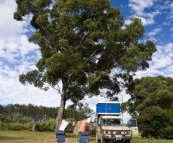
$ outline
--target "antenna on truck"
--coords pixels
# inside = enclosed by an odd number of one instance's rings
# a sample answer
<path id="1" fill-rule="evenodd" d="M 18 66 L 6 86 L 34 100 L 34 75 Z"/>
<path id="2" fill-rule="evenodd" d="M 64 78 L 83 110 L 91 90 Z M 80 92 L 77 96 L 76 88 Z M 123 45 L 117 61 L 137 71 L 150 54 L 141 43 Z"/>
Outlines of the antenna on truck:
<path id="1" fill-rule="evenodd" d="M 123 112 L 121 112 L 122 114 L 123 125 L 122 128 L 122 130 L 124 125 Z M 122 96 L 121 103 L 123 103 L 123 96 L 120 92 L 121 98 Z"/>

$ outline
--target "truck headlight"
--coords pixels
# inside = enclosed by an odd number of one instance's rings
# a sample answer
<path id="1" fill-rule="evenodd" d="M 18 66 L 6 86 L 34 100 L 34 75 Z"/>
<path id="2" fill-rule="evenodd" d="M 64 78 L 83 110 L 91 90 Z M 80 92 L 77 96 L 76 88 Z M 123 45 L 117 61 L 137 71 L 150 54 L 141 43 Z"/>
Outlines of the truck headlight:
<path id="1" fill-rule="evenodd" d="M 113 131 L 114 136 L 116 133 L 116 131 Z"/>
<path id="2" fill-rule="evenodd" d="M 123 132 L 126 134 L 127 134 L 127 131 Z"/>
<path id="3" fill-rule="evenodd" d="M 121 131 L 121 134 L 124 135 L 124 131 Z"/>
<path id="4" fill-rule="evenodd" d="M 110 130 L 109 130 L 104 130 L 104 134 L 109 134 L 110 136 L 111 132 Z"/>
<path id="5" fill-rule="evenodd" d="M 111 134 L 111 131 L 107 131 L 107 134 Z"/>
<path id="6" fill-rule="evenodd" d="M 131 136 L 132 133 L 131 129 L 130 131 L 129 129 L 128 134 L 130 134 Z"/>

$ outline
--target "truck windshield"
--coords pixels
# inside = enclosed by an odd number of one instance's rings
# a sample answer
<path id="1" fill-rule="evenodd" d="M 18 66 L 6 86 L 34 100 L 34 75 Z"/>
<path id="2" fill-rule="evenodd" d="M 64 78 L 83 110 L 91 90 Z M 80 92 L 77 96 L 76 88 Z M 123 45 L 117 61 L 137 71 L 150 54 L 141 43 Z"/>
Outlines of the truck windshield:
<path id="1" fill-rule="evenodd" d="M 122 126 L 122 120 L 120 119 L 116 119 L 111 118 L 107 119 L 102 119 L 102 125 L 105 126 Z"/>

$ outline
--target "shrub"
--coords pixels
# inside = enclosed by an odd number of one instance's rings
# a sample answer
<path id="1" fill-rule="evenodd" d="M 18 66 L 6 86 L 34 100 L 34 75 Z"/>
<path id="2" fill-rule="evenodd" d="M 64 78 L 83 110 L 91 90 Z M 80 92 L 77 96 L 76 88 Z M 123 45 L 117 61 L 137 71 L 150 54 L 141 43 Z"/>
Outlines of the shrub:
<path id="1" fill-rule="evenodd" d="M 6 130 L 15 131 L 29 130 L 29 124 L 25 124 L 15 123 L 2 123 L 1 125 L 1 129 L 4 130 L 8 131 Z"/>
<path id="2" fill-rule="evenodd" d="M 92 124 L 93 123 L 88 123 L 87 125 L 86 123 L 85 131 L 90 132 L 89 128 Z"/>
<path id="3" fill-rule="evenodd" d="M 24 123 L 28 123 L 32 122 L 33 119 L 31 118 L 25 117 L 24 118 L 21 114 L 17 113 L 13 115 L 13 122 Z"/>
<path id="4" fill-rule="evenodd" d="M 2 116 L 0 117 L 0 121 L 4 123 L 8 123 L 13 122 L 7 118 L 8 117 Z"/>
<path id="5" fill-rule="evenodd" d="M 46 126 L 46 130 L 49 131 L 55 131 L 56 121 L 55 119 L 51 118 L 45 122 Z"/>
<path id="6" fill-rule="evenodd" d="M 55 131 L 55 127 L 56 123 L 55 125 L 55 119 L 50 119 L 46 121 L 47 122 L 36 123 L 35 128 L 36 131 Z"/>
<path id="7" fill-rule="evenodd" d="M 3 130 L 3 124 L 0 120 L 0 130 Z"/>
<path id="8" fill-rule="evenodd" d="M 26 124 L 14 123 L 10 123 L 9 126 L 9 130 L 21 131 L 22 130 L 28 130 L 28 125 Z"/>
<path id="9" fill-rule="evenodd" d="M 40 123 L 37 123 L 35 127 L 35 130 L 38 131 L 46 131 L 46 123 L 44 122 Z"/>
<path id="10" fill-rule="evenodd" d="M 169 126 L 161 130 L 160 137 L 160 138 L 167 139 L 173 139 L 173 127 L 171 126 Z"/>

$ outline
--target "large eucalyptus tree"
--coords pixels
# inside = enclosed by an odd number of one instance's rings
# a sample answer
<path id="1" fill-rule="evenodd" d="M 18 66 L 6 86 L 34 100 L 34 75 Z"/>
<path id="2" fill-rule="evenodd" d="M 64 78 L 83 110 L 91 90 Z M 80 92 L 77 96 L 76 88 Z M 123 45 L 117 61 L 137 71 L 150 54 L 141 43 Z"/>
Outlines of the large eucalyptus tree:
<path id="1" fill-rule="evenodd" d="M 139 41 L 143 36 L 145 30 L 140 19 L 134 18 L 130 24 L 125 25 L 123 17 L 120 13 L 120 10 L 111 6 L 109 0 L 30 0 L 16 0 L 17 5 L 17 9 L 13 16 L 18 21 L 23 20 L 23 17 L 30 14 L 32 17 L 30 24 L 37 30 L 29 37 L 29 41 L 39 45 L 42 58 L 36 63 L 37 69 L 21 75 L 19 79 L 22 84 L 32 84 L 36 87 L 46 90 L 48 89 L 47 84 L 56 89 L 61 96 L 56 127 L 58 129 L 59 126 L 62 119 L 62 116 L 66 101 L 70 100 L 76 104 L 86 96 L 91 97 L 95 95 L 100 95 L 101 89 L 106 89 L 108 97 L 111 97 L 119 92 L 120 88 L 128 86 L 131 83 L 133 75 L 137 70 L 144 70 L 149 67 L 148 61 L 150 61 L 152 55 L 156 50 L 154 43 L 151 41 L 146 41 L 146 43 L 140 43 Z"/>

